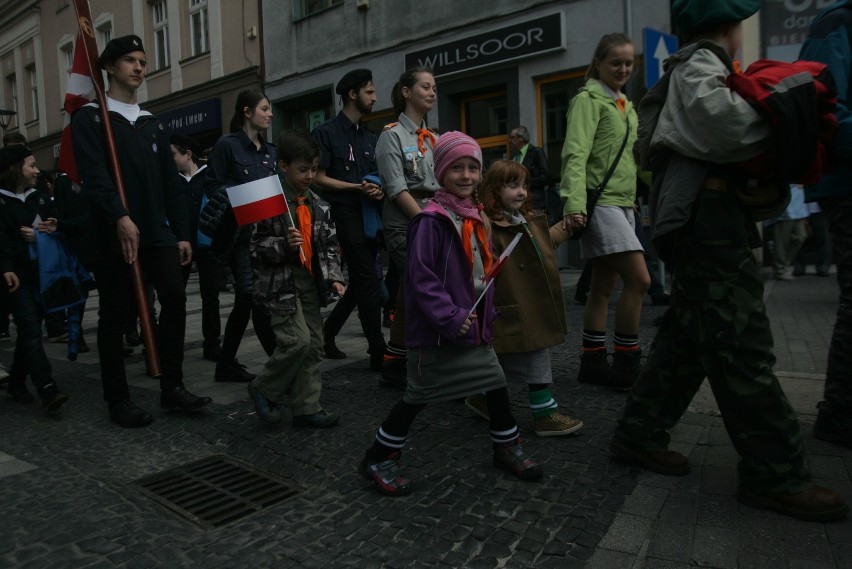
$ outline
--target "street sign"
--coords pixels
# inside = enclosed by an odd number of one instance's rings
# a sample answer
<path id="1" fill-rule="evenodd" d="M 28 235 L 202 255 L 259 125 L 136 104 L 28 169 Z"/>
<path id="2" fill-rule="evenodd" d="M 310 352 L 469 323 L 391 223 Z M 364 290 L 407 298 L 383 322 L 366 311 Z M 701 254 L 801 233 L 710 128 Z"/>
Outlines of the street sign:
<path id="1" fill-rule="evenodd" d="M 651 28 L 643 28 L 644 46 L 645 72 L 646 88 L 650 89 L 663 75 L 663 63 L 668 56 L 674 53 L 678 50 L 679 44 L 677 37 Z"/>

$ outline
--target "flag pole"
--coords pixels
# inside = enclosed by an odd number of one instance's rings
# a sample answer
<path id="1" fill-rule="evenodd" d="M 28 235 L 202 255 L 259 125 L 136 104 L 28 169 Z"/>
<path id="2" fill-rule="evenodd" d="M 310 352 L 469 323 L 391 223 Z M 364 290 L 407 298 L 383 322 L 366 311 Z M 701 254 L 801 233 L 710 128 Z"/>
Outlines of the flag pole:
<path id="1" fill-rule="evenodd" d="M 82 45 L 86 52 L 87 61 L 99 106 L 102 124 L 104 131 L 106 150 L 112 177 L 123 206 L 129 211 L 123 176 L 120 165 L 105 95 L 102 74 L 97 62 L 98 54 L 88 0 L 74 0 L 80 33 L 83 40 Z M 144 285 L 138 256 L 131 265 L 132 283 L 140 320 L 142 337 L 146 350 L 146 357 L 149 374 L 153 377 L 162 376 L 157 347 L 154 339 L 153 326 L 148 304 L 148 299 Z"/>
<path id="2" fill-rule="evenodd" d="M 478 305 L 485 295 L 492 284 L 494 283 L 495 279 L 493 278 L 488 281 L 488 282 L 485 288 L 478 298 L 469 312 L 469 316 L 473 315 Z"/>
<path id="3" fill-rule="evenodd" d="M 293 218 L 288 203 L 287 212 L 292 228 L 297 228 Z M 306 262 L 306 257 L 303 249 L 301 245 L 299 247 L 300 258 L 304 264 Z M 286 200 L 286 196 L 284 199 Z"/>

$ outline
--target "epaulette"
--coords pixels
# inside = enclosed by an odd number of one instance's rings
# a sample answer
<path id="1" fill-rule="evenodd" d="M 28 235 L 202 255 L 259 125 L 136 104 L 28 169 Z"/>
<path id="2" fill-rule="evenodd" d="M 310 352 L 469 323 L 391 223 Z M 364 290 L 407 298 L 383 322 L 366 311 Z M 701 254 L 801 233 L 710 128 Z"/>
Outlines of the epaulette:
<path id="1" fill-rule="evenodd" d="M 392 128 L 398 124 L 398 122 L 393 122 L 388 124 L 383 127 L 383 132 L 388 130 Z"/>

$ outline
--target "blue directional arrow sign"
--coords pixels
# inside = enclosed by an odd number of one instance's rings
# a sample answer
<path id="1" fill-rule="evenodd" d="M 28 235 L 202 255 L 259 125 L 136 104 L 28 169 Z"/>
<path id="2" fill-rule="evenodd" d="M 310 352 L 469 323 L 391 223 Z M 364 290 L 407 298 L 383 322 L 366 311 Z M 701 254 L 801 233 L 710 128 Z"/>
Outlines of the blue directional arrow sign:
<path id="1" fill-rule="evenodd" d="M 667 57 L 678 50 L 679 44 L 677 37 L 651 28 L 643 28 L 644 46 L 646 88 L 650 89 L 662 76 L 664 72 L 663 67 L 663 63 Z"/>

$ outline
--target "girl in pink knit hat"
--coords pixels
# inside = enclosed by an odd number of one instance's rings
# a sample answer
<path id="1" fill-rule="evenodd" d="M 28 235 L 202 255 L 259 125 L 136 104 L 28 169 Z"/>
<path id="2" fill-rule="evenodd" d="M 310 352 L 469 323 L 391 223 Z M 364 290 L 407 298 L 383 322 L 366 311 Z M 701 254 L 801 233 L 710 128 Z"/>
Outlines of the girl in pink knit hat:
<path id="1" fill-rule="evenodd" d="M 407 433 L 417 414 L 429 403 L 454 400 L 479 392 L 486 393 L 494 465 L 506 469 L 525 481 L 542 477 L 542 468 L 525 454 L 511 410 L 505 377 L 492 346 L 492 328 L 494 316 L 493 287 L 487 287 L 485 276 L 493 264 L 489 242 L 489 223 L 474 197 L 481 181 L 482 151 L 474 140 L 461 132 L 447 132 L 440 137 L 434 148 L 435 176 L 441 186 L 434 198 L 411 222 L 408 229 L 408 256 L 404 283 L 406 316 L 405 339 L 408 350 L 408 383 L 402 400 L 394 406 L 376 433 L 373 445 L 368 449 L 360 466 L 361 474 L 374 482 L 381 493 L 392 496 L 405 495 L 413 490 L 413 482 L 401 474 L 398 463 Z"/>

